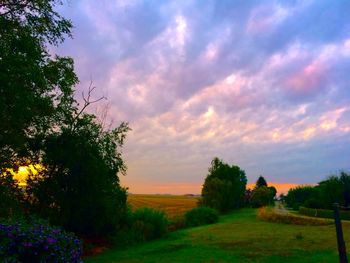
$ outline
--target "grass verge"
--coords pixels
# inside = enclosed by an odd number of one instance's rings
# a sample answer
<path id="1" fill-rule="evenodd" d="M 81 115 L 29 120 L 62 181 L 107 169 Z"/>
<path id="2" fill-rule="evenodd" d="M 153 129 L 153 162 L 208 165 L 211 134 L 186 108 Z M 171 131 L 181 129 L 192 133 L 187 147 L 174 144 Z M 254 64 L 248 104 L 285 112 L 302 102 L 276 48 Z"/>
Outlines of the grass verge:
<path id="1" fill-rule="evenodd" d="M 85 262 L 138 262 L 230 262 L 257 262 L 270 263 L 278 262 L 289 263 L 338 262 L 335 229 L 333 225 L 296 225 L 257 220 L 257 210 L 251 209 L 243 209 L 221 217 L 218 224 L 196 227 L 173 232 L 161 239 L 142 244 L 122 250 L 112 248 L 97 256 L 85 259 Z M 350 244 L 350 224 L 344 222 L 343 227 L 346 242 Z"/>

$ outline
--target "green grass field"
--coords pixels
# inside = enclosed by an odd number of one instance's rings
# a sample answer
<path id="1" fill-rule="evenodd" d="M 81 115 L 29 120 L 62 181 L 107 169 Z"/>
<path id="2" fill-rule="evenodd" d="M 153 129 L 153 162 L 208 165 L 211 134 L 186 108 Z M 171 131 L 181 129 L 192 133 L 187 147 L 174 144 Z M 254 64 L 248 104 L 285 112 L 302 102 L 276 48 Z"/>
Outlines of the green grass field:
<path id="1" fill-rule="evenodd" d="M 327 263 L 338 262 L 334 225 L 322 226 L 308 226 L 274 223 L 257 220 L 255 209 L 242 209 L 221 217 L 217 224 L 182 230 L 170 233 L 164 238 L 121 250 L 112 248 L 97 256 L 85 259 L 85 262 L 180 262 L 279 262 L 286 263 L 299 262 L 323 262 Z M 344 223 L 343 225 L 346 242 L 350 245 L 350 223 Z"/>

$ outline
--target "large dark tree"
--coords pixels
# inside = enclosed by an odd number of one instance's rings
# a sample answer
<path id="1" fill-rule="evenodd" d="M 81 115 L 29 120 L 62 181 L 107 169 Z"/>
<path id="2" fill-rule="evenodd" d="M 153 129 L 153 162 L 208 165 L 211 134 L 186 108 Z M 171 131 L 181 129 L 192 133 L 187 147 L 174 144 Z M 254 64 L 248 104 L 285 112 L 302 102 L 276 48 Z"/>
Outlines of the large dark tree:
<path id="1" fill-rule="evenodd" d="M 209 173 L 206 178 L 202 190 L 202 204 L 216 209 L 223 212 L 234 208 L 238 208 L 242 206 L 244 202 L 244 197 L 247 180 L 245 173 L 240 167 L 233 165 L 232 166 L 225 163 L 221 160 L 217 158 L 214 158 L 211 163 L 211 167 L 209 169 Z"/>
<path id="2" fill-rule="evenodd" d="M 28 181 L 28 193 L 35 213 L 49 219 L 53 223 L 64 226 L 67 230 L 86 235 L 98 235 L 111 233 L 119 227 L 126 213 L 126 190 L 119 186 L 118 172 L 125 173 L 125 165 L 120 155 L 120 151 L 125 135 L 129 128 L 124 123 L 115 129 L 110 131 L 103 130 L 101 125 L 96 123 L 93 115 L 85 114 L 78 118 L 73 126 L 63 128 L 60 132 L 51 134 L 44 142 L 44 151 L 43 162 L 46 168 L 36 175 L 32 175 Z"/>
<path id="3" fill-rule="evenodd" d="M 48 44 L 57 44 L 70 34 L 71 23 L 53 10 L 55 4 L 60 1 L 48 0 L 0 0 L 0 6 L 0 129 L 0 168 L 7 168 L 22 164 L 33 158 L 33 150 L 35 138 L 45 133 L 51 128 L 52 119 L 65 103 L 71 103 L 73 94 L 72 88 L 78 80 L 73 70 L 73 62 L 71 58 L 51 57 L 46 49 Z"/>
<path id="4" fill-rule="evenodd" d="M 91 94 L 94 88 L 90 87 L 84 104 L 81 108 L 73 97 L 74 87 L 78 81 L 74 71 L 72 58 L 53 56 L 49 54 L 47 46 L 59 44 L 66 36 L 70 36 L 71 23 L 54 11 L 54 6 L 62 2 L 54 0 L 0 0 L 0 174 L 0 186 L 13 193 L 5 196 L 16 196 L 12 181 L 2 173 L 7 169 L 29 163 L 40 163 L 42 167 L 38 174 L 32 174 L 29 178 L 25 196 L 32 211 L 70 230 L 84 234 L 100 234 L 109 233 L 117 227 L 126 210 L 126 192 L 119 184 L 118 172 L 125 172 L 125 166 L 121 156 L 121 149 L 128 127 L 125 123 L 114 129 L 105 130 L 93 115 L 86 114 L 84 110 L 92 103 Z"/>

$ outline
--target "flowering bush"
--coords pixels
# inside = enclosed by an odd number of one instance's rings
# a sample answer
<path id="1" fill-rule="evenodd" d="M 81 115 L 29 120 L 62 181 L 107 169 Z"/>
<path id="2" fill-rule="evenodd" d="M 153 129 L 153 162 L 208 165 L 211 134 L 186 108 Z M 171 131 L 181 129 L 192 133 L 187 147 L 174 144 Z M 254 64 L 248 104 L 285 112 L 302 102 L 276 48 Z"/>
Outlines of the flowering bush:
<path id="1" fill-rule="evenodd" d="M 18 221 L 15 223 L 0 223 L 0 261 L 9 263 L 16 262 L 73 262 L 71 263 L 82 262 L 81 259 L 82 250 L 80 241 L 74 234 L 68 233 L 58 228 L 50 226 L 42 221 L 32 220 L 30 221 Z"/>

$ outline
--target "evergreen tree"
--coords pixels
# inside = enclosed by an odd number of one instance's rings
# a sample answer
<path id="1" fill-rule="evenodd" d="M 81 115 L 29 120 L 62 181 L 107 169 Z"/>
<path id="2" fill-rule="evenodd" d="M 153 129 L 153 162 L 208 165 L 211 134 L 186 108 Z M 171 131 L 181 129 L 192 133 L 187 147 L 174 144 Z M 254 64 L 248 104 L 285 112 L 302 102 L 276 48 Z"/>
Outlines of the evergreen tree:
<path id="1" fill-rule="evenodd" d="M 268 186 L 266 181 L 264 177 L 260 175 L 257 181 L 256 180 L 256 184 L 255 188 L 260 188 L 258 187 L 266 186 L 266 187 Z"/>

